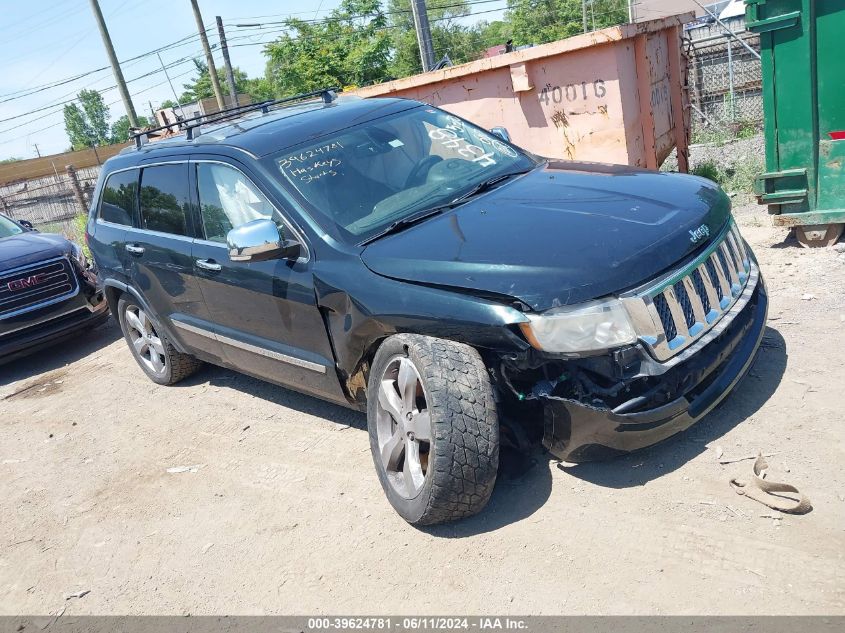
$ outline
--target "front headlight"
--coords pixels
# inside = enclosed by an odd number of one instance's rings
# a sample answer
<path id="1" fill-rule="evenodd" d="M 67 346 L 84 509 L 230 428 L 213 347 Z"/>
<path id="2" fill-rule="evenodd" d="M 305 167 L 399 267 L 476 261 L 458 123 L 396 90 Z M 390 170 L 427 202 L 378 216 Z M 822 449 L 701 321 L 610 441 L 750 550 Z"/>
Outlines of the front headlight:
<path id="1" fill-rule="evenodd" d="M 637 336 L 625 310 L 617 299 L 605 299 L 572 306 L 553 308 L 539 315 L 529 315 L 529 321 L 520 324 L 521 330 L 533 347 L 543 351 L 555 353 L 574 353 L 604 350 L 637 342 Z"/>
<path id="2" fill-rule="evenodd" d="M 72 242 L 72 251 L 73 257 L 84 271 L 88 266 L 87 259 L 83 251 L 83 249 L 76 244 Z"/>

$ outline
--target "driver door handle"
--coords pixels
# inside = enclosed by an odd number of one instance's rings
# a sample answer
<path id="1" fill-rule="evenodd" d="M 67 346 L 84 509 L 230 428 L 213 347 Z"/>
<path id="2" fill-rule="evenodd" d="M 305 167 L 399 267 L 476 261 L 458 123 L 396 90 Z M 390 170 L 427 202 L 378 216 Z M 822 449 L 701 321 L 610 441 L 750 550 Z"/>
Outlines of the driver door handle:
<path id="1" fill-rule="evenodd" d="M 140 246 L 127 244 L 125 246 L 125 250 L 130 253 L 134 254 L 139 255 L 143 254 L 145 252 L 145 248 Z"/>
<path id="2" fill-rule="evenodd" d="M 205 270 L 214 271 L 220 271 L 222 268 L 222 266 L 213 260 L 201 259 L 196 259 L 196 265 L 200 268 Z"/>

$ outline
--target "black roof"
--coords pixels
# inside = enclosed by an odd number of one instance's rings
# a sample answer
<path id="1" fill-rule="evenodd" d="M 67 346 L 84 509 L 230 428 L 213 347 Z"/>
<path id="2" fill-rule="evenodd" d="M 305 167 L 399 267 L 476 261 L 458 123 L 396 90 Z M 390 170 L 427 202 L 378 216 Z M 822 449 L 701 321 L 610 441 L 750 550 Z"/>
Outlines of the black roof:
<path id="1" fill-rule="evenodd" d="M 203 125 L 200 131 L 195 131 L 195 138 L 189 140 L 185 134 L 147 143 L 140 148 L 132 147 L 122 150 L 120 157 L 148 157 L 152 154 L 166 153 L 171 155 L 189 147 L 194 153 L 212 145 L 238 148 L 259 157 L 356 125 L 362 122 L 423 105 L 416 101 L 394 98 L 380 98 L 366 99 L 342 96 L 329 103 L 319 100 L 303 102 L 264 113 L 260 110 L 249 112 L 233 120 Z"/>

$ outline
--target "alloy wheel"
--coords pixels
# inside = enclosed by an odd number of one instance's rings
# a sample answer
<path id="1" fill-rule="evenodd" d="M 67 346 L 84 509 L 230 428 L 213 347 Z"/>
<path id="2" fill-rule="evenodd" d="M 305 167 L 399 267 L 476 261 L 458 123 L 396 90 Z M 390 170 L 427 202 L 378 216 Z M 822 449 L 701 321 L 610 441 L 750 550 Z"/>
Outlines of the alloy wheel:
<path id="1" fill-rule="evenodd" d="M 432 444 L 432 429 L 425 391 L 419 373 L 411 360 L 404 356 L 395 356 L 388 363 L 379 385 L 376 419 L 379 454 L 389 482 L 398 494 L 408 499 L 416 497 L 425 483 Z"/>
<path id="2" fill-rule="evenodd" d="M 158 335 L 151 321 L 143 310 L 139 306 L 129 305 L 125 312 L 125 320 L 132 346 L 136 355 L 148 370 L 157 375 L 162 375 L 167 369 L 167 359 L 163 343 Z"/>

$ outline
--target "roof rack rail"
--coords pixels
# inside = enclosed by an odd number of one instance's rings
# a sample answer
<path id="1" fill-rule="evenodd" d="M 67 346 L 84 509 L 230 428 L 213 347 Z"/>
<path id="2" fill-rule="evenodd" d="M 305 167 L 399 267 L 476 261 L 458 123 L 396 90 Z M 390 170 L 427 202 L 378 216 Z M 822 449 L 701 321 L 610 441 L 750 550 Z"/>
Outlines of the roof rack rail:
<path id="1" fill-rule="evenodd" d="M 149 135 L 171 129 L 175 126 L 186 132 L 187 141 L 195 138 L 194 130 L 205 124 L 224 121 L 251 112 L 259 110 L 265 114 L 269 112 L 271 108 L 280 105 L 308 99 L 320 96 L 325 104 L 332 103 L 337 97 L 337 88 L 333 87 L 299 94 L 288 97 L 251 104 L 232 107 L 205 115 L 200 115 L 186 119 L 178 120 L 166 125 L 148 129 L 131 134 L 130 138 L 135 141 L 135 146 L 138 150 L 148 141 Z"/>

